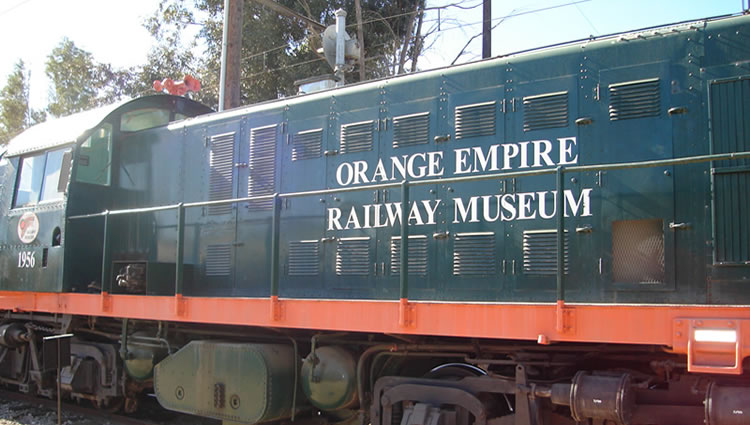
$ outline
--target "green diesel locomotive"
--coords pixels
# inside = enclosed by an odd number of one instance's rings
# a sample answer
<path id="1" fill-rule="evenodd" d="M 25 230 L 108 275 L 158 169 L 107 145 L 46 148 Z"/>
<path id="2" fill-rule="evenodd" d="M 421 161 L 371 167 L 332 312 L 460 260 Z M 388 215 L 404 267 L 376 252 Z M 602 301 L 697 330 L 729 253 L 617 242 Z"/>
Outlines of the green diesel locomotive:
<path id="1" fill-rule="evenodd" d="M 476 62 L 288 98 L 217 113 L 187 98 L 163 95 L 147 97 L 37 125 L 12 140 L 0 163 L 0 383 L 28 393 L 54 396 L 58 377 L 45 359 L 45 336 L 73 333 L 59 380 L 64 396 L 133 412 L 144 395 L 153 392 L 165 408 L 237 423 L 291 422 L 372 425 L 750 424 L 750 84 L 750 16 L 733 16 L 683 23 L 579 41 Z"/>

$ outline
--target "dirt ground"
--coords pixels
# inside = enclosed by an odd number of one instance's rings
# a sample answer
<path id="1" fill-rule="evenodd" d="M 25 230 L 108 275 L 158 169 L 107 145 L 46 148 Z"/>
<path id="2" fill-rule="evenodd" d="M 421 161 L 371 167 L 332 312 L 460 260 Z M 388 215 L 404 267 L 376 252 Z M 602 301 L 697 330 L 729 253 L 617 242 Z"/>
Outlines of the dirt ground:
<path id="1" fill-rule="evenodd" d="M 131 425 L 140 421 L 156 425 L 221 425 L 221 421 L 176 413 L 164 410 L 157 405 L 155 400 L 145 403 L 132 418 L 126 418 L 121 421 L 114 417 L 110 419 L 94 416 L 92 417 L 78 411 L 72 411 L 63 404 L 61 423 L 65 425 Z M 57 425 L 57 415 L 54 403 L 47 404 L 37 403 L 33 401 L 20 401 L 0 395 L 0 425 Z"/>
<path id="2" fill-rule="evenodd" d="M 28 404 L 23 402 L 3 399 L 0 398 L 0 425 L 57 425 L 57 414 L 55 410 L 51 410 L 41 405 Z M 66 413 L 63 407 L 62 425 L 117 425 L 111 422 L 98 419 L 87 419 L 77 414 L 70 413 Z"/>

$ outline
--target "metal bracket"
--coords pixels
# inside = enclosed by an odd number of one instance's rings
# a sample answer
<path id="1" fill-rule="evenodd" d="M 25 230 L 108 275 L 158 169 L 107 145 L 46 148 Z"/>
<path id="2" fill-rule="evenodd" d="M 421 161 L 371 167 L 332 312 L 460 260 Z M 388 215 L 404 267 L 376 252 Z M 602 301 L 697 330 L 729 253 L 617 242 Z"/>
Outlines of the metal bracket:
<path id="1" fill-rule="evenodd" d="M 541 425 L 540 411 L 535 398 L 533 384 L 529 385 L 527 379 L 525 368 L 522 364 L 516 365 L 516 389 L 515 393 L 516 407 L 514 418 L 514 425 Z"/>
<path id="2" fill-rule="evenodd" d="M 673 107 L 668 109 L 668 115 L 670 116 L 687 113 L 688 111 L 687 107 L 681 106 L 679 107 Z"/>
<path id="3" fill-rule="evenodd" d="M 718 318 L 678 318 L 673 320 L 673 347 L 676 352 L 687 354 L 688 372 L 699 373 L 711 373 L 739 375 L 743 373 L 743 359 L 750 356 L 750 346 L 746 345 L 750 338 L 750 320 L 746 319 Z"/>
<path id="4" fill-rule="evenodd" d="M 582 117 L 575 120 L 575 124 L 579 126 L 588 125 L 593 123 L 593 119 L 590 117 Z"/>
<path id="5" fill-rule="evenodd" d="M 442 232 L 437 232 L 433 233 L 433 238 L 437 240 L 438 239 L 445 239 L 449 238 L 451 232 L 445 231 Z"/>
<path id="6" fill-rule="evenodd" d="M 691 227 L 690 223 L 686 222 L 680 223 L 670 222 L 668 227 L 672 230 L 686 230 L 690 228 Z"/>
<path id="7" fill-rule="evenodd" d="M 593 227 L 590 225 L 584 225 L 580 227 L 576 227 L 576 232 L 579 233 L 592 233 L 593 231 Z"/>

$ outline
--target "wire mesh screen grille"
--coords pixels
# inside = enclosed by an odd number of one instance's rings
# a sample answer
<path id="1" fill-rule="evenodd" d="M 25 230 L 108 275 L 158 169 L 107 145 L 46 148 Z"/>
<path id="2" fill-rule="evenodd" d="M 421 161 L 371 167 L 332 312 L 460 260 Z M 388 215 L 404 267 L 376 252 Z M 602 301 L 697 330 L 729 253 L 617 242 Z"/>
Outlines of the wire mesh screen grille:
<path id="1" fill-rule="evenodd" d="M 612 225 L 613 260 L 613 281 L 620 283 L 631 283 L 660 284 L 665 282 L 665 263 L 663 223 L 662 219 L 648 219 L 646 220 L 635 220 L 615 221 Z"/>

